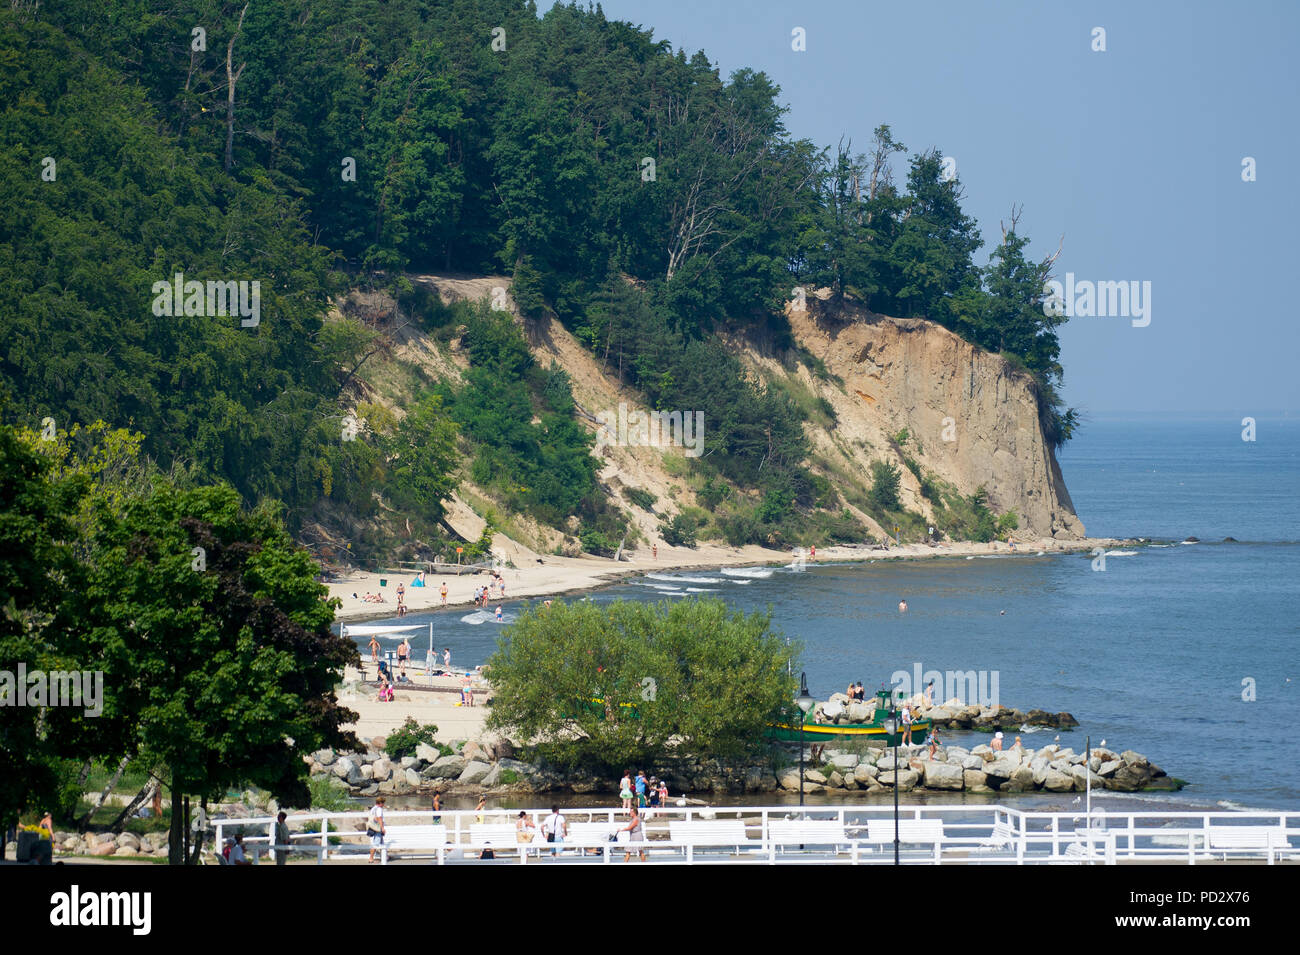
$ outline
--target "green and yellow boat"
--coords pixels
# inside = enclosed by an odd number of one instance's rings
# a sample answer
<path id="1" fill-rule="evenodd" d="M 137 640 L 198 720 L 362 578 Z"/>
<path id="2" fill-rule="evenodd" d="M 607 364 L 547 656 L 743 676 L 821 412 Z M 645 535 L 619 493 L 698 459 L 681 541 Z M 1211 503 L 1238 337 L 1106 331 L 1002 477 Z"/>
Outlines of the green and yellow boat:
<path id="1" fill-rule="evenodd" d="M 875 705 L 870 720 L 859 723 L 837 724 L 816 722 L 811 715 L 805 715 L 802 733 L 798 724 L 775 723 L 770 725 L 768 737 L 777 741 L 798 743 L 802 742 L 809 745 L 837 745 L 849 740 L 880 741 L 889 746 L 902 743 L 901 719 L 901 707 L 898 713 L 900 728 L 893 736 L 887 733 L 885 723 L 889 716 L 889 690 L 880 690 L 874 696 Z M 912 742 L 919 745 L 924 743 L 931 728 L 931 721 L 919 718 L 912 723 Z"/>

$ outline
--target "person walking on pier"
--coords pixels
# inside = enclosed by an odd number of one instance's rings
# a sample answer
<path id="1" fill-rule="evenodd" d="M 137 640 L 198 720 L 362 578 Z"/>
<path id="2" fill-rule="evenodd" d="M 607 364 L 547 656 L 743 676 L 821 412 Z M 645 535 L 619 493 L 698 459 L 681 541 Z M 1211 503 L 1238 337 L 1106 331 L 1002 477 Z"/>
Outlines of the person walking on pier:
<path id="1" fill-rule="evenodd" d="M 634 807 L 631 811 L 631 821 L 619 831 L 625 831 L 629 832 L 628 845 L 624 860 L 625 863 L 629 862 L 633 851 L 637 852 L 641 862 L 647 861 L 646 853 L 644 848 L 645 842 L 645 831 L 644 824 L 638 809 Z"/>

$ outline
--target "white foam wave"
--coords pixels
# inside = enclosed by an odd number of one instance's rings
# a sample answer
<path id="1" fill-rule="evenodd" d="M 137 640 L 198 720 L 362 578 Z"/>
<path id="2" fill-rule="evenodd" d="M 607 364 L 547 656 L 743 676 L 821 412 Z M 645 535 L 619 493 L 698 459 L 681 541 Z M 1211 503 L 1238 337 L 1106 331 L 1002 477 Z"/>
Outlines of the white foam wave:
<path id="1" fill-rule="evenodd" d="M 1136 551 L 1113 550 L 1105 552 L 1105 556 L 1109 557 L 1124 556 L 1136 556 L 1140 553 Z"/>
<path id="2" fill-rule="evenodd" d="M 679 575 L 652 573 L 647 573 L 645 576 L 650 579 L 675 583 L 709 584 L 724 583 L 724 578 Z"/>
<path id="3" fill-rule="evenodd" d="M 774 568 L 768 567 L 740 568 L 729 568 L 725 567 L 721 569 L 721 573 L 730 577 L 759 578 L 766 578 L 771 577 L 774 572 Z"/>
<path id="4" fill-rule="evenodd" d="M 689 593 L 705 593 L 716 592 L 717 588 L 686 587 L 686 591 Z"/>

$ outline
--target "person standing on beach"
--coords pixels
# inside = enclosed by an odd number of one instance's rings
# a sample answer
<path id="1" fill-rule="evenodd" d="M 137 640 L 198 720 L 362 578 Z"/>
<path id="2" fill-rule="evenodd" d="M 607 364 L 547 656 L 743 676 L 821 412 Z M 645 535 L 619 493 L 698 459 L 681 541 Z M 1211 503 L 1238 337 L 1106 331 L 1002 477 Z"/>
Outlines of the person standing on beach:
<path id="1" fill-rule="evenodd" d="M 657 544 L 652 546 L 652 556 L 654 560 L 657 560 Z"/>
<path id="2" fill-rule="evenodd" d="M 397 651 L 398 666 L 400 675 L 404 678 L 406 674 L 407 664 L 410 651 L 410 645 L 406 637 L 403 637 L 401 644 L 399 644 Z"/>
<path id="3" fill-rule="evenodd" d="M 445 647 L 443 654 L 443 663 L 444 669 L 450 670 L 451 664 L 451 651 L 449 647 Z"/>
<path id="4" fill-rule="evenodd" d="M 442 606 L 447 606 L 447 601 L 448 590 L 445 580 L 441 586 L 440 593 Z"/>
<path id="5" fill-rule="evenodd" d="M 367 820 L 367 834 L 370 838 L 371 844 L 368 861 L 373 863 L 376 850 L 383 846 L 385 831 L 384 814 L 385 796 L 378 796 L 369 813 Z"/>
<path id="6" fill-rule="evenodd" d="M 403 602 L 405 593 L 405 585 L 399 581 L 399 583 L 396 590 L 397 598 L 399 605 Z"/>
<path id="7" fill-rule="evenodd" d="M 376 637 L 372 634 L 368 645 L 372 655 L 372 662 L 377 664 L 379 661 L 378 652 L 379 654 L 380 645 Z"/>
<path id="8" fill-rule="evenodd" d="M 638 770 L 635 782 L 636 803 L 636 807 L 645 808 L 647 804 L 647 790 L 648 782 L 645 774 L 643 770 Z"/>
<path id="9" fill-rule="evenodd" d="M 631 770 L 625 770 L 624 775 L 620 781 L 620 798 L 622 801 L 622 807 L 624 811 L 630 810 L 632 804 L 633 794 L 632 789 Z"/>

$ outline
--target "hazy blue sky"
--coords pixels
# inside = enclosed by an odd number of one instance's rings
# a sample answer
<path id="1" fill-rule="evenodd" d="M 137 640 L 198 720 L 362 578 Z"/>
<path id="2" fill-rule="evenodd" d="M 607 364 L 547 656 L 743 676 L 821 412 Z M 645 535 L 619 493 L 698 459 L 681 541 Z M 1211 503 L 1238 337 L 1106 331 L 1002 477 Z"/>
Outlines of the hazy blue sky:
<path id="1" fill-rule="evenodd" d="M 642 25 L 690 53 L 702 48 L 725 76 L 745 65 L 765 72 L 782 88 L 790 133 L 828 146 L 845 134 L 864 152 L 876 125 L 887 122 L 911 152 L 935 146 L 956 160 L 967 212 L 978 219 L 986 244 L 976 259 L 982 265 L 1013 202 L 1025 206 L 1019 230 L 1032 238 L 1035 256 L 1050 254 L 1065 235 L 1056 273 L 1082 280 L 1151 282 L 1150 324 L 1134 328 L 1130 318 L 1073 317 L 1061 330 L 1066 400 L 1086 411 L 1212 411 L 1248 415 L 1300 410 L 1300 335 L 1291 298 L 1300 224 L 1300 190 L 1292 163 L 1300 159 L 1299 2 L 1011 2 L 1007 0 L 936 0 L 885 4 L 863 0 L 712 2 L 701 0 L 605 0 L 605 15 Z M 1256 159 L 1257 181 L 1242 182 L 1242 159 Z M 806 53 L 791 50 L 791 30 L 806 30 Z M 1093 52 L 1093 27 L 1105 28 L 1106 52 Z"/>

